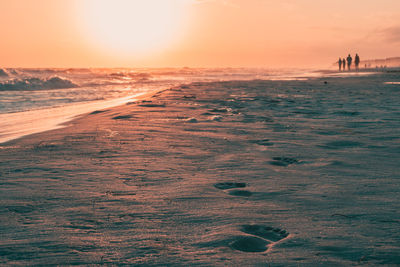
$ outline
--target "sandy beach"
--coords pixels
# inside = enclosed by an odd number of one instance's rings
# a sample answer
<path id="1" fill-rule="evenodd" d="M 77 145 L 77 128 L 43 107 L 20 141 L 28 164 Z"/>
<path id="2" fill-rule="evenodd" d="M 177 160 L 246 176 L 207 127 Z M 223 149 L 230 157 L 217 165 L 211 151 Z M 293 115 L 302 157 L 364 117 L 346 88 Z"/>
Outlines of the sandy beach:
<path id="1" fill-rule="evenodd" d="M 62 128 L 32 135 L 0 145 L 0 265 L 107 265 L 162 266 L 350 266 L 383 264 L 400 265 L 399 201 L 399 86 L 400 74 L 393 72 L 361 76 L 315 78 L 304 81 L 235 81 L 188 84 L 154 92 L 121 106 L 96 111 L 79 117 Z"/>

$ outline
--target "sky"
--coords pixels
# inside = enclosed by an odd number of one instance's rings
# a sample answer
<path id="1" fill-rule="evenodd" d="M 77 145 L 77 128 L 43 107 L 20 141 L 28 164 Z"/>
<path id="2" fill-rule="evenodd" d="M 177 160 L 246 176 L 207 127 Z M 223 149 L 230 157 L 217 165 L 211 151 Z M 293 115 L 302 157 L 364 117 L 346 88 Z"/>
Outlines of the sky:
<path id="1" fill-rule="evenodd" d="M 358 53 L 362 59 L 370 59 L 400 56 L 400 0 L 338 0 L 332 1 L 318 0 L 0 0 L 0 22 L 1 28 L 0 57 L 0 67 L 202 67 L 330 67 L 340 57 Z"/>

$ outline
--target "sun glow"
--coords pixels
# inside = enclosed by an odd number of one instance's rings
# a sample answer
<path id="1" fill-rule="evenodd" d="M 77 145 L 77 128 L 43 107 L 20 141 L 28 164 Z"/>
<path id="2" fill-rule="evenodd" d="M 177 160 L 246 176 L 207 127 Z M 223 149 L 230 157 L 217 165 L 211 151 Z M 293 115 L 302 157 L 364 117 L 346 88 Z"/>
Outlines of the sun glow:
<path id="1" fill-rule="evenodd" d="M 83 33 L 88 40 L 103 51 L 114 55 L 119 55 L 124 57 L 135 56 L 133 57 L 147 56 L 148 54 L 157 52 L 168 47 L 178 40 L 184 30 L 185 20 L 187 10 L 182 0 L 87 0 L 83 1 L 78 1 L 79 18 Z"/>

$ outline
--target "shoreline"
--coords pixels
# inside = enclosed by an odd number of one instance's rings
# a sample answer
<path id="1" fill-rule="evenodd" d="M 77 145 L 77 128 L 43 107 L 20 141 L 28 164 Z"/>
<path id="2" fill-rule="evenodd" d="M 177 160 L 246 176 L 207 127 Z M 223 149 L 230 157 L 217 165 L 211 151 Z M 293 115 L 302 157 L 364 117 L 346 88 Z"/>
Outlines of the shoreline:
<path id="1" fill-rule="evenodd" d="M 91 102 L 74 104 L 70 106 L 63 106 L 50 108 L 42 110 L 42 109 L 24 112 L 0 114 L 0 119 L 10 121 L 4 127 L 9 133 L 0 133 L 0 146 L 4 144 L 5 145 L 9 142 L 40 133 L 64 128 L 78 118 L 86 115 L 96 110 L 111 108 L 122 106 L 127 103 L 136 101 L 150 96 L 164 89 L 157 89 L 149 92 L 140 93 L 120 98 L 102 101 L 99 103 L 93 103 Z M 24 121 L 19 121 L 22 114 L 29 114 L 24 116 Z M 62 113 L 62 115 L 53 115 Z M 24 127 L 20 128 L 22 123 Z"/>

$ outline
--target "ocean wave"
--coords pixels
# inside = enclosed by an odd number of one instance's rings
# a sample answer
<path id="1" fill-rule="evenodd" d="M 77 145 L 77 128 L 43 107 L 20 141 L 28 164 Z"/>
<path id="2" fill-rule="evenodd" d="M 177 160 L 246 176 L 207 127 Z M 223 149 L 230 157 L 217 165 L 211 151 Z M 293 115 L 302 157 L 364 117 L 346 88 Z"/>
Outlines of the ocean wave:
<path id="1" fill-rule="evenodd" d="M 8 68 L 8 70 L 7 68 L 8 74 L 14 75 L 18 75 L 19 74 L 18 71 L 12 68 Z"/>
<path id="2" fill-rule="evenodd" d="M 4 71 L 6 70 L 0 69 L 0 77 L 8 77 L 8 76 L 7 72 Z"/>
<path id="3" fill-rule="evenodd" d="M 27 73 L 35 75 L 48 74 L 52 74 L 60 72 L 64 71 L 62 70 L 64 69 L 50 68 L 22 68 L 20 69 L 23 73 Z"/>
<path id="4" fill-rule="evenodd" d="M 37 90 L 56 89 L 71 88 L 75 88 L 79 86 L 67 79 L 56 76 L 44 79 L 32 77 L 34 78 L 14 79 L 3 82 L 0 82 L 0 91 L 29 90 Z"/>
<path id="5" fill-rule="evenodd" d="M 148 74 L 150 73 L 139 72 L 114 72 L 108 75 L 108 76 L 112 78 L 129 78 L 140 81 L 144 80 L 148 80 L 152 78 L 152 75 Z"/>

